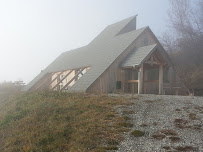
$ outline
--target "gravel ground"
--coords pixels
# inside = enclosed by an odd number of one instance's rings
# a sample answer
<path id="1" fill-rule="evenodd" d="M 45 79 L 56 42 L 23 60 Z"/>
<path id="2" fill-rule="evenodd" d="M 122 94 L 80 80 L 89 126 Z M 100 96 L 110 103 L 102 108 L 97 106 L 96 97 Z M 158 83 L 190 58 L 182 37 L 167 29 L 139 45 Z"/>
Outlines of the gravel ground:
<path id="1" fill-rule="evenodd" d="M 120 106 L 116 107 L 118 111 L 122 116 L 126 116 L 130 118 L 129 123 L 133 124 L 131 131 L 125 134 L 125 139 L 120 143 L 119 148 L 116 152 L 167 152 L 171 151 L 175 152 L 180 151 L 194 151 L 203 152 L 203 97 L 180 96 L 176 96 L 144 95 L 137 95 L 136 98 L 131 101 L 133 104 L 129 106 Z M 134 130 L 143 131 L 145 136 L 136 137 L 131 134 Z"/>

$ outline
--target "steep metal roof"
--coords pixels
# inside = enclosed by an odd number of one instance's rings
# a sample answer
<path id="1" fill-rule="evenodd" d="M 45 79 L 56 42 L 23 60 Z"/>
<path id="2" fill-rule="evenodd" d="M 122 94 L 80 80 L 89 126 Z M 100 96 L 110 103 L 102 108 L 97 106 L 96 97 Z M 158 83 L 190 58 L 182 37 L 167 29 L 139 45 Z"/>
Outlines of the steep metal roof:
<path id="1" fill-rule="evenodd" d="M 149 56 L 150 56 L 151 53 L 157 48 L 157 44 L 153 44 L 153 45 L 146 46 L 138 48 L 133 51 L 132 52 L 123 62 L 121 65 L 121 67 L 127 67 L 138 66 Z"/>
<path id="2" fill-rule="evenodd" d="M 126 33 L 121 34 L 117 35 L 121 30 L 129 24 L 134 23 L 131 21 L 135 20 L 135 16 L 124 20 L 109 26 L 99 35 L 91 42 L 86 46 L 70 51 L 64 52 L 54 61 L 42 72 L 29 83 L 23 90 L 27 91 L 38 81 L 47 73 L 62 71 L 66 70 L 79 68 L 84 67 L 91 67 L 89 71 L 80 78 L 69 90 L 76 91 L 84 91 L 103 73 L 113 62 L 123 51 L 125 51 L 128 46 L 143 32 L 146 28 L 136 30 L 131 28 L 131 30 Z"/>

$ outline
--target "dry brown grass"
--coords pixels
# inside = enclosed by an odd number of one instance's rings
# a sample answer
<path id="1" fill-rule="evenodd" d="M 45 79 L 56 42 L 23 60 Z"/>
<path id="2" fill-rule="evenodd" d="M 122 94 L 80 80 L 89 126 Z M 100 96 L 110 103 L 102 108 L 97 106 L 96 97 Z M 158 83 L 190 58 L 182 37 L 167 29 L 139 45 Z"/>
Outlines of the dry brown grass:
<path id="1" fill-rule="evenodd" d="M 192 128 L 196 130 L 202 130 L 201 126 L 203 125 L 200 124 L 194 124 Z"/>
<path id="2" fill-rule="evenodd" d="M 172 136 L 168 138 L 173 142 L 179 142 L 181 139 L 178 137 L 177 137 Z"/>
<path id="3" fill-rule="evenodd" d="M 169 129 L 165 129 L 160 131 L 161 133 L 166 135 L 167 136 L 177 136 L 178 135 L 176 131 L 174 130 Z"/>
<path id="4" fill-rule="evenodd" d="M 189 152 L 193 151 L 197 151 L 197 148 L 196 147 L 188 146 L 179 146 L 175 148 L 176 150 L 181 151 L 185 151 L 183 152 L 187 151 L 191 151 Z"/>
<path id="5" fill-rule="evenodd" d="M 166 150 L 171 150 L 171 147 L 169 146 L 163 146 L 162 148 Z"/>
<path id="6" fill-rule="evenodd" d="M 159 140 L 161 140 L 165 138 L 166 136 L 166 135 L 158 133 L 156 133 L 152 135 L 152 138 Z"/>
<path id="7" fill-rule="evenodd" d="M 162 102 L 162 100 L 160 99 L 156 99 L 158 100 L 144 100 L 144 102 L 149 103 L 153 103 Z"/>
<path id="8" fill-rule="evenodd" d="M 104 95 L 96 95 L 80 94 L 68 93 L 46 92 L 40 93 L 27 93 L 19 95 L 8 100 L 6 104 L 0 105 L 0 151 L 4 151 L 8 152 L 15 151 L 21 151 L 25 152 L 38 151 L 49 152 L 54 151 L 68 151 L 73 152 L 78 151 L 87 152 L 105 151 L 109 149 L 116 149 L 117 144 L 122 140 L 122 133 L 127 130 L 126 126 L 121 125 L 126 123 L 126 120 L 118 115 L 113 107 L 117 105 L 124 105 L 128 104 L 127 100 L 123 97 L 111 97 Z"/>
<path id="9" fill-rule="evenodd" d="M 182 129 L 189 128 L 191 127 L 187 125 L 188 123 L 188 121 L 187 120 L 179 119 L 175 119 L 174 122 L 175 127 Z"/>
<path id="10" fill-rule="evenodd" d="M 125 115 L 132 114 L 136 113 L 132 110 L 127 110 L 123 111 L 124 116 Z"/>
<path id="11" fill-rule="evenodd" d="M 145 123 L 143 123 L 139 126 L 142 127 L 147 127 L 149 125 Z"/>
<path id="12" fill-rule="evenodd" d="M 180 112 L 182 110 L 180 109 L 179 110 L 178 108 L 174 110 Z"/>
<path id="13" fill-rule="evenodd" d="M 153 125 L 156 126 L 158 125 L 158 122 L 153 122 Z"/>
<path id="14" fill-rule="evenodd" d="M 199 111 L 201 113 L 203 113 L 203 106 L 196 106 L 195 109 Z"/>

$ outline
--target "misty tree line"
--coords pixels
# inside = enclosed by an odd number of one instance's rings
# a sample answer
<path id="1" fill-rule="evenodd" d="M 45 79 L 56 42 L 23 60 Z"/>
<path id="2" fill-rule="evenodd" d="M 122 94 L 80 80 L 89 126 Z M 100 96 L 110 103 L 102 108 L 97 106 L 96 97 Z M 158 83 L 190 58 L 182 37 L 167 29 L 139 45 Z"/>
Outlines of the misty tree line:
<path id="1" fill-rule="evenodd" d="M 1 82 L 0 85 L 0 93 L 3 92 L 17 92 L 22 91 L 20 90 L 24 87 L 25 83 L 22 81 L 17 81 L 13 82 L 9 81 L 4 81 L 6 82 Z"/>
<path id="2" fill-rule="evenodd" d="M 169 0 L 170 4 L 170 8 L 168 12 L 168 21 L 167 19 L 168 26 L 168 30 L 161 35 L 160 39 L 163 45 L 168 52 L 171 58 L 177 72 L 185 84 L 189 89 L 203 89 L 203 1 L 201 0 L 194 1 L 190 0 Z"/>

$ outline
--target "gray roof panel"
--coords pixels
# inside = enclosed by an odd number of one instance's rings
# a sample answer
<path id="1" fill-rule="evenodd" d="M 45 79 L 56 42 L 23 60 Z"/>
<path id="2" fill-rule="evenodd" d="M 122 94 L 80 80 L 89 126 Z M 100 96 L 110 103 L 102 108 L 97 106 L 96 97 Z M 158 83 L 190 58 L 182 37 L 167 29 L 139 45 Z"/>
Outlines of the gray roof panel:
<path id="1" fill-rule="evenodd" d="M 148 56 L 157 48 L 157 44 L 153 44 L 153 45 L 146 46 L 138 48 L 133 51 L 132 52 L 123 62 L 121 65 L 121 67 L 132 67 L 140 65 L 147 57 Z"/>
<path id="2" fill-rule="evenodd" d="M 103 73 L 123 51 L 125 51 L 128 46 L 143 32 L 146 28 L 135 30 L 116 36 L 116 34 L 124 28 L 134 17 L 131 17 L 120 22 L 113 24 L 109 26 L 98 36 L 91 42 L 88 45 L 81 48 L 69 51 L 63 53 L 53 62 L 41 73 L 25 87 L 25 91 L 29 90 L 30 88 L 48 72 L 56 72 L 66 70 L 74 69 L 84 67 L 91 67 L 90 70 L 79 79 L 71 88 L 72 91 L 84 91 Z"/>

